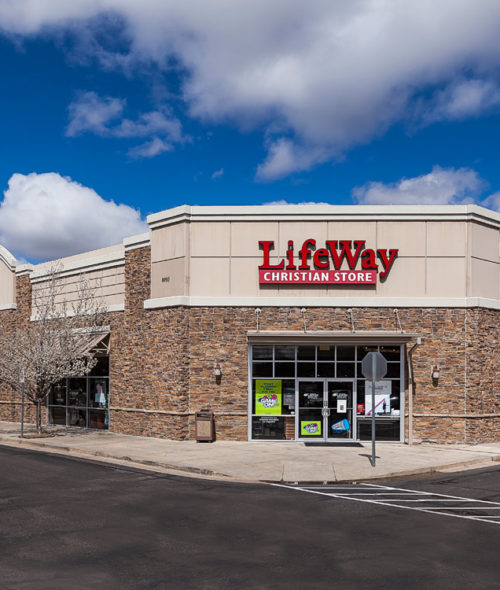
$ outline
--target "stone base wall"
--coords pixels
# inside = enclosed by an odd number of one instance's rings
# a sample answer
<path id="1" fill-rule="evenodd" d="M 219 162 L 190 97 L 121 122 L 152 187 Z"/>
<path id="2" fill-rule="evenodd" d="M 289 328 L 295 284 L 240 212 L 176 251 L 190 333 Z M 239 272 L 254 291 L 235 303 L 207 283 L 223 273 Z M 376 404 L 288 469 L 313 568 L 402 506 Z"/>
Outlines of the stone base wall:
<path id="1" fill-rule="evenodd" d="M 184 440 L 188 438 L 187 425 L 187 417 L 183 416 L 167 415 L 162 413 L 148 412 L 115 410 L 111 409 L 110 412 L 109 431 L 113 432 L 138 436 L 165 438 L 177 440 Z"/>
<path id="2" fill-rule="evenodd" d="M 21 401 L 17 401 L 20 397 L 19 393 L 6 401 L 4 398 L 0 404 L 0 421 L 17 422 L 21 422 Z M 36 406 L 28 400 L 25 400 L 24 422 L 28 424 L 35 424 L 36 420 Z M 46 418 L 46 414 L 44 410 L 42 410 L 42 424 L 45 424 Z"/>
<path id="3" fill-rule="evenodd" d="M 465 443 L 466 427 L 466 422 L 464 418 L 456 417 L 429 416 L 423 417 L 415 417 L 413 422 L 414 438 L 414 442 L 434 442 L 442 444 L 453 443 Z"/>
<path id="4" fill-rule="evenodd" d="M 0 330 L 4 333 L 14 335 L 15 329 L 21 327 L 29 323 L 31 314 L 31 285 L 29 276 L 21 276 L 16 278 L 16 292 L 17 308 L 14 310 L 4 310 L 0 311 Z M 21 422 L 21 385 L 14 389 L 5 384 L 0 383 L 0 420 L 17 422 Z M 26 396 L 25 401 L 25 409 L 24 420 L 26 424 L 30 423 L 35 424 L 36 420 L 36 407 Z M 45 424 L 46 418 L 46 412 L 42 410 L 42 424 Z"/>
<path id="5" fill-rule="evenodd" d="M 181 440 L 188 438 L 188 401 L 189 379 L 188 348 L 188 319 L 184 308 L 145 310 L 143 304 L 150 294 L 150 248 L 139 248 L 126 253 L 125 275 L 126 281 L 126 302 L 124 312 L 120 314 L 112 328 L 110 360 L 110 431 L 145 436 L 157 436 Z"/>
<path id="6" fill-rule="evenodd" d="M 445 443 L 475 443 L 500 440 L 500 382 L 498 362 L 500 312 L 486 310 L 416 308 L 398 310 L 402 327 L 405 332 L 421 334 L 423 342 L 413 353 L 414 394 L 413 403 L 413 436 L 415 442 L 430 441 Z M 189 360 L 190 366 L 189 405 L 192 412 L 207 406 L 217 414 L 233 410 L 246 413 L 248 401 L 248 346 L 245 333 L 256 328 L 255 308 L 199 308 L 186 309 L 189 316 Z M 299 308 L 262 308 L 259 324 L 261 330 L 303 330 L 303 318 Z M 345 308 L 311 308 L 306 311 L 307 330 L 352 330 Z M 390 308 L 354 308 L 355 330 L 376 330 L 397 331 L 394 309 Z M 218 438 L 247 440 L 247 419 L 229 426 L 227 419 L 215 421 Z M 213 366 L 216 361 L 222 365 L 222 377 L 218 381 L 213 376 Z M 438 380 L 432 380 L 431 371 L 434 365 L 439 365 L 440 375 Z M 288 439 L 293 429 L 288 424 L 286 430 Z M 408 369 L 406 365 L 405 369 L 407 390 Z"/>
<path id="7" fill-rule="evenodd" d="M 227 414 L 222 411 L 216 411 L 214 416 L 215 424 L 215 436 L 216 440 L 230 440 L 234 441 L 241 440 L 247 440 L 247 415 L 241 415 Z M 189 440 L 196 440 L 195 415 L 189 415 Z"/>

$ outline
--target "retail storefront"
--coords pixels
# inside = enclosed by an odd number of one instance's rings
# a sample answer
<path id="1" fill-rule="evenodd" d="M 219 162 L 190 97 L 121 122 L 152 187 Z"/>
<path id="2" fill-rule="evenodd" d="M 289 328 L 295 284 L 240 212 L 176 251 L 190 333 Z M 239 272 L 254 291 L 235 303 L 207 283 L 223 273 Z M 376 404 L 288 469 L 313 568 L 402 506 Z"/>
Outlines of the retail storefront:
<path id="1" fill-rule="evenodd" d="M 361 361 L 367 352 L 380 351 L 388 361 L 387 376 L 377 384 L 375 407 L 376 435 L 379 440 L 404 440 L 404 399 L 401 395 L 401 385 L 404 381 L 404 345 L 309 344 L 254 344 L 250 346 L 250 372 L 249 431 L 253 440 L 285 440 L 292 437 L 297 440 L 316 442 L 364 440 L 371 437 L 371 393 L 361 372 Z"/>
<path id="2" fill-rule="evenodd" d="M 384 441 L 478 442 L 500 440 L 500 277 L 499 240 L 500 214 L 474 205 L 459 206 L 351 207 L 336 206 L 180 207 L 148 216 L 149 232 L 125 239 L 121 244 L 63 259 L 64 291 L 71 300 L 72 284 L 82 274 L 97 288 L 108 309 L 106 351 L 91 375 L 57 384 L 47 403 L 47 421 L 57 424 L 184 440 L 195 438 L 195 413 L 204 408 L 214 412 L 217 439 L 315 442 L 368 440 L 371 417 L 375 413 L 377 439 Z M 30 312 L 33 292 L 48 280 L 50 265 L 20 265 L 0 246 L 0 327 L 5 330 L 33 319 Z M 363 357 L 377 350 L 387 359 L 388 373 L 377 385 L 374 409 L 360 368 Z M 19 400 L 16 394 L 0 387 L 0 419 L 19 420 Z"/>
<path id="3" fill-rule="evenodd" d="M 97 363 L 88 376 L 68 378 L 54 386 L 47 400 L 47 420 L 49 424 L 97 429 L 108 429 L 109 423 L 109 356 L 99 355 L 97 359 Z"/>

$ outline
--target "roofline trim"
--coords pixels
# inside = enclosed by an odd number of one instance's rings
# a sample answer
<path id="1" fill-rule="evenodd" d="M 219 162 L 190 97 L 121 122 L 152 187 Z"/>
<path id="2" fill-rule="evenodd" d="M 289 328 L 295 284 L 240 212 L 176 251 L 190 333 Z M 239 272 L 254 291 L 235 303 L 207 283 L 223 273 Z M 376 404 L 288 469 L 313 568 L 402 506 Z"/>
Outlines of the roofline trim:
<path id="1" fill-rule="evenodd" d="M 306 205 L 228 206 L 194 206 L 184 205 L 149 215 L 147 221 L 151 230 L 181 222 L 226 221 L 353 221 L 466 221 L 472 220 L 500 229 L 500 213 L 477 205 L 468 205 L 396 205 L 392 206 L 378 205 L 373 206 L 367 205 Z"/>

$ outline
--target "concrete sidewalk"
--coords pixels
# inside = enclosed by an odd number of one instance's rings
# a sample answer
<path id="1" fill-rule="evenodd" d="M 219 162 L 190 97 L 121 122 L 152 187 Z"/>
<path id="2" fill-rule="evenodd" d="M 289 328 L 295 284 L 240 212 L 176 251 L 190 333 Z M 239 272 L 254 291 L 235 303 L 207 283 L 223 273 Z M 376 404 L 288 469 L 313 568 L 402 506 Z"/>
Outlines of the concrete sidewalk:
<path id="1" fill-rule="evenodd" d="M 295 442 L 240 442 L 220 441 L 213 443 L 184 442 L 133 436 L 79 429 L 52 428 L 53 437 L 19 439 L 20 424 L 0 421 L 0 444 L 79 457 L 99 459 L 107 462 L 132 465 L 156 470 L 243 481 L 300 482 L 346 482 L 380 478 L 389 478 L 440 472 L 449 472 L 492 465 L 494 461 L 500 461 L 500 443 L 473 446 L 421 444 L 412 446 L 396 443 L 377 443 L 377 464 L 374 469 L 370 463 L 371 443 L 364 443 L 354 446 L 309 446 Z M 25 429 L 25 435 L 35 431 L 29 424 Z"/>

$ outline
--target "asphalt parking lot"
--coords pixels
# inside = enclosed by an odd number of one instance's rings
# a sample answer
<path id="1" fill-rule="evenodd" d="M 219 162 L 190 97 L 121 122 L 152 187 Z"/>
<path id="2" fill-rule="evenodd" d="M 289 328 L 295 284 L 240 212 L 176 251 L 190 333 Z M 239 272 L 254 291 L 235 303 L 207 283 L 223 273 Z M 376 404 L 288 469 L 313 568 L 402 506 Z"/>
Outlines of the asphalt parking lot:
<path id="1" fill-rule="evenodd" d="M 498 552 L 500 529 L 494 518 L 477 520 L 478 506 L 489 505 L 488 515 L 495 514 L 494 505 L 500 502 L 500 469 L 495 467 L 432 478 L 377 483 L 369 492 L 364 484 L 311 490 L 261 484 L 242 484 L 172 476 L 0 446 L 0 575 L 4 589 L 115 588 L 335 588 L 390 588 L 403 585 L 407 588 L 497 588 L 500 575 Z M 404 500 L 426 500 L 439 501 L 438 507 L 447 506 L 443 498 L 474 500 L 475 515 L 450 515 L 448 510 L 409 509 Z"/>

